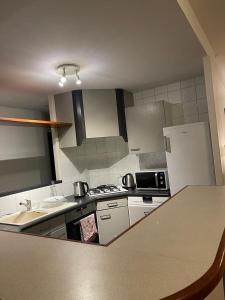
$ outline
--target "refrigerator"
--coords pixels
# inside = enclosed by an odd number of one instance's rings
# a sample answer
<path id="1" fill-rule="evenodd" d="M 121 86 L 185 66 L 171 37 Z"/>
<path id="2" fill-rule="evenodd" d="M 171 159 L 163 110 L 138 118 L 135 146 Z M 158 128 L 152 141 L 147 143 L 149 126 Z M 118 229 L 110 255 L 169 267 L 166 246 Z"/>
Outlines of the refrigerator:
<path id="1" fill-rule="evenodd" d="M 175 194 L 188 185 L 215 185 L 215 179 L 213 159 L 209 126 L 209 124 L 205 122 L 198 122 L 200 123 L 195 123 L 176 126 L 163 128 L 164 138 L 165 136 L 167 167 L 171 193 L 171 196 Z"/>

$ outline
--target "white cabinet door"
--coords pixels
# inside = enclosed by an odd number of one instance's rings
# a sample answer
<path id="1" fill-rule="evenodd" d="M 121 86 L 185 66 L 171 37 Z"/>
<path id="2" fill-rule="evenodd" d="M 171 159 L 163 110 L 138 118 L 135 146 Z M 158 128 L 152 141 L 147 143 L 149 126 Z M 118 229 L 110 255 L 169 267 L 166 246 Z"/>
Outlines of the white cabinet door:
<path id="1" fill-rule="evenodd" d="M 108 243 L 124 231 L 129 228 L 129 220 L 128 207 L 118 207 L 120 208 L 109 209 L 107 210 L 97 211 L 97 218 L 98 226 L 99 240 L 100 244 L 104 245 Z"/>
<path id="2" fill-rule="evenodd" d="M 128 142 L 129 148 L 131 153 L 144 153 L 153 152 L 164 151 L 163 127 L 165 126 L 165 119 L 164 106 L 163 101 L 158 101 L 160 102 L 142 105 L 131 107 L 126 108 L 126 114 L 128 137 Z"/>
<path id="3" fill-rule="evenodd" d="M 147 207 L 130 206 L 129 209 L 130 225 L 131 226 L 147 215 L 156 208 L 159 206 L 145 206 Z"/>
<path id="4" fill-rule="evenodd" d="M 105 90 L 82 90 L 83 98 L 83 103 L 85 120 L 86 134 L 86 138 L 92 138 L 114 136 L 118 136 L 119 134 L 118 118 L 117 111 L 116 95 L 115 90 L 111 89 Z"/>

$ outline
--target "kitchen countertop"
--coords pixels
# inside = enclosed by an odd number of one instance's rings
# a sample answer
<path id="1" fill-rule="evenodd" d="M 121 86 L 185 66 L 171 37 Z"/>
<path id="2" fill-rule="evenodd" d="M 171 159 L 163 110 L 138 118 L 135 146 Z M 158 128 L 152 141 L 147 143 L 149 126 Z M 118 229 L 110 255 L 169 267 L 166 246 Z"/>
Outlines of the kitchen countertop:
<path id="1" fill-rule="evenodd" d="M 213 262 L 225 227 L 225 187 L 188 187 L 179 193 L 123 234 L 107 247 L 100 247 L 87 244 L 0 231 L 0 298 L 4 300 L 19 300 L 23 299 L 36 300 L 43 300 L 102 299 L 107 300 L 160 299 L 182 289 L 196 280 L 206 272 Z"/>
<path id="2" fill-rule="evenodd" d="M 10 225 L 0 222 L 0 230 L 7 230 L 17 232 L 19 232 L 27 228 L 35 225 L 55 217 L 68 212 L 72 210 L 81 208 L 91 203 L 96 202 L 103 201 L 108 199 L 112 199 L 120 197 L 145 197 L 143 196 L 150 197 L 165 197 L 170 196 L 170 190 L 162 191 L 139 191 L 135 189 L 128 189 L 127 192 L 116 193 L 108 195 L 104 195 L 100 197 L 98 196 L 94 197 L 90 197 L 87 195 L 83 197 L 79 198 L 75 198 L 74 195 L 64 197 L 68 200 L 64 203 L 71 203 L 71 205 L 62 205 L 62 207 L 57 208 L 49 210 L 49 213 L 37 219 L 32 220 L 22 225 Z M 35 209 L 39 211 L 43 209 Z"/>

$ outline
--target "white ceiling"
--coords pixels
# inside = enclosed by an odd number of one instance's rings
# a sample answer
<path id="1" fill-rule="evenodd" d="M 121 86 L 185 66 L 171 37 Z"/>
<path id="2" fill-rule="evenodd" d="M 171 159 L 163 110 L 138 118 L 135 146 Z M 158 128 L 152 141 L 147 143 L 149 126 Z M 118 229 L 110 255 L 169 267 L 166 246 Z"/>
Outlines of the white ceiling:
<path id="1" fill-rule="evenodd" d="M 185 78 L 202 73 L 202 63 L 201 59 L 204 54 L 203 50 L 175 0 L 115 0 L 111 1 L 101 0 L 38 0 L 8 0 L 1 3 L 0 22 L 0 104 L 43 109 L 47 102 L 47 95 L 59 93 L 63 90 L 58 85 L 58 77 L 55 70 L 58 65 L 64 63 L 78 63 L 81 67 L 80 75 L 83 82 L 82 88 L 112 88 L 119 87 L 131 90 L 137 90 L 174 81 L 181 78 Z M 69 90 L 77 88 L 73 81 L 65 87 Z"/>

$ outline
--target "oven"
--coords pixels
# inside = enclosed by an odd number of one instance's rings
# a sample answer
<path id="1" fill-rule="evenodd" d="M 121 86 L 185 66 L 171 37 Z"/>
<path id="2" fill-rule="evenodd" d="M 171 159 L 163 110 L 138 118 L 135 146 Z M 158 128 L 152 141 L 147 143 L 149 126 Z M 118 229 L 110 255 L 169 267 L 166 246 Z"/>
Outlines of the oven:
<path id="1" fill-rule="evenodd" d="M 167 190 L 169 189 L 169 185 L 168 174 L 167 169 L 154 169 L 152 170 L 140 171 L 135 173 L 136 183 L 136 188 L 139 190 Z"/>

